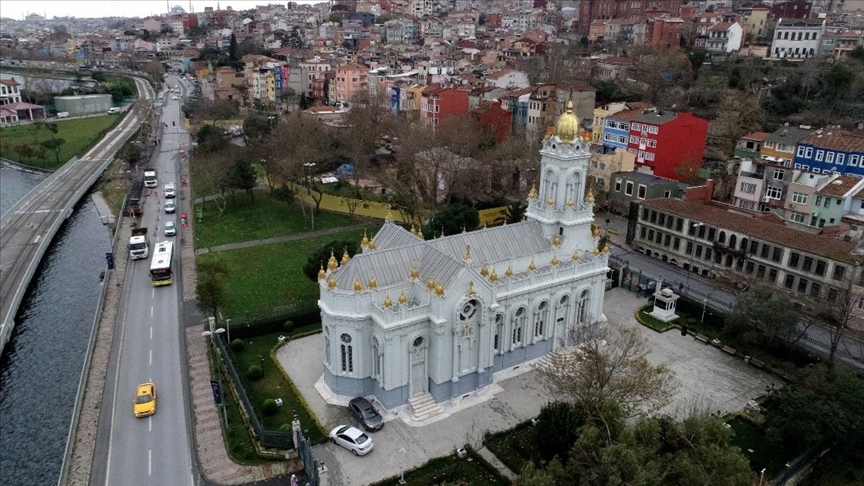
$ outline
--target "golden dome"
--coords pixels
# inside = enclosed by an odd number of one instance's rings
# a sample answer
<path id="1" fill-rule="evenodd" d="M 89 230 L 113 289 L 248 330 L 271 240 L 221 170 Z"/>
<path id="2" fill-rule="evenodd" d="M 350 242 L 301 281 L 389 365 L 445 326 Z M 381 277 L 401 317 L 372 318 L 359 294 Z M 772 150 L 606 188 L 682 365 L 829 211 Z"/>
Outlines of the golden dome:
<path id="1" fill-rule="evenodd" d="M 359 278 L 355 278 L 353 285 L 353 290 L 355 293 L 359 293 L 363 291 L 363 287 L 361 282 Z"/>
<path id="2" fill-rule="evenodd" d="M 513 276 L 513 272 L 511 267 L 509 265 L 508 267 L 505 271 L 505 276 L 508 277 L 508 278 Z"/>
<path id="3" fill-rule="evenodd" d="M 330 257 L 328 261 L 328 269 L 331 271 L 335 271 L 338 265 L 337 260 L 336 261 L 332 248 Z"/>
<path id="4" fill-rule="evenodd" d="M 484 277 L 486 277 L 490 274 L 489 273 L 488 267 L 485 263 L 480 270 L 480 275 Z"/>
<path id="5" fill-rule="evenodd" d="M 536 199 L 538 196 L 536 189 L 536 188 L 533 184 L 528 195 L 528 199 L 531 200 Z"/>
<path id="6" fill-rule="evenodd" d="M 334 277 L 331 276 L 329 280 L 328 281 L 328 288 L 331 290 L 335 290 L 337 287 L 337 283 Z"/>
<path id="7" fill-rule="evenodd" d="M 493 269 L 490 275 L 489 276 L 489 281 L 494 284 L 498 280 L 498 276 L 497 272 L 493 267 Z"/>
<path id="8" fill-rule="evenodd" d="M 550 196 L 547 200 L 546 202 L 547 206 L 551 206 L 550 207 L 554 205 L 554 199 Z"/>
<path id="9" fill-rule="evenodd" d="M 559 118 L 555 127 L 555 133 L 562 142 L 569 143 L 571 142 L 579 136 L 579 123 L 577 118 L 573 112 L 573 101 L 568 99 L 565 112 Z"/>
<path id="10" fill-rule="evenodd" d="M 574 250 L 574 252 L 571 258 L 572 262 L 573 260 L 574 262 L 579 260 L 579 257 L 578 250 Z"/>
<path id="11" fill-rule="evenodd" d="M 400 292 L 400 294 L 398 297 L 398 301 L 400 305 L 404 305 L 407 304 L 408 300 L 406 294 L 405 296 L 404 292 Z"/>
<path id="12" fill-rule="evenodd" d="M 386 295 L 383 304 L 384 309 L 385 308 L 391 308 L 393 304 L 391 299 L 390 299 L 389 295 Z"/>
<path id="13" fill-rule="evenodd" d="M 371 276 L 368 282 L 367 287 L 370 289 L 377 289 L 378 285 L 377 280 L 374 276 Z"/>
<path id="14" fill-rule="evenodd" d="M 435 289 L 435 293 L 437 297 L 443 297 L 444 295 L 444 289 L 443 285 L 439 283 L 439 284 L 436 285 Z"/>
<path id="15" fill-rule="evenodd" d="M 343 255 L 341 259 L 341 265 L 343 266 L 347 264 L 350 260 L 350 257 L 347 251 L 347 248 L 346 248 L 343 253 Z"/>
<path id="16" fill-rule="evenodd" d="M 366 230 L 364 228 L 364 235 L 361 241 L 361 246 L 365 248 L 366 247 L 369 245 L 369 238 L 368 238 Z"/>
<path id="17" fill-rule="evenodd" d="M 561 240 L 560 236 L 556 235 L 557 236 L 554 236 L 552 241 L 553 245 L 557 247 L 561 245 L 562 240 Z"/>
<path id="18" fill-rule="evenodd" d="M 556 266 L 560 263 L 557 257 L 557 254 L 554 254 L 552 259 L 550 262 L 551 266 Z"/>
<path id="19" fill-rule="evenodd" d="M 529 262 L 528 271 L 530 272 L 534 272 L 536 269 L 536 265 L 533 258 L 532 259 L 530 263 Z"/>
<path id="20" fill-rule="evenodd" d="M 427 290 L 431 291 L 435 289 L 435 283 L 434 279 L 430 277 L 427 282 Z"/>
<path id="21" fill-rule="evenodd" d="M 415 280 L 419 278 L 419 271 L 418 267 L 415 265 L 411 268 L 410 279 Z"/>
<path id="22" fill-rule="evenodd" d="M 323 281 L 325 280 L 327 276 L 326 272 L 323 267 L 323 262 L 320 267 L 320 269 L 318 273 L 318 281 Z"/>
<path id="23" fill-rule="evenodd" d="M 594 256 L 599 256 L 601 251 L 599 247 L 595 247 L 595 248 L 592 253 L 593 253 Z"/>

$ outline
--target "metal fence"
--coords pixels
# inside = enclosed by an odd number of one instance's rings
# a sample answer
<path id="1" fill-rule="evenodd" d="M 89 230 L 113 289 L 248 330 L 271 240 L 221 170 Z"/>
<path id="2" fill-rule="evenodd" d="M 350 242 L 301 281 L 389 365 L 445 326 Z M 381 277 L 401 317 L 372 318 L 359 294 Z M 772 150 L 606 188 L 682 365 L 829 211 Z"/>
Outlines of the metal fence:
<path id="1" fill-rule="evenodd" d="M 230 357 L 226 344 L 219 334 L 214 341 L 224 367 L 228 372 L 234 386 L 232 387 L 236 392 L 253 428 L 254 433 L 261 447 L 283 450 L 289 450 L 294 448 L 293 432 L 288 431 L 265 429 L 258 418 L 254 407 L 245 390 L 243 382 Z"/>
<path id="2" fill-rule="evenodd" d="M 314 457 L 311 443 L 306 439 L 301 430 L 296 431 L 298 437 L 297 446 L 298 455 L 303 464 L 308 480 L 305 484 L 309 486 L 318 486 L 320 482 L 318 467 L 319 463 Z"/>
<path id="3" fill-rule="evenodd" d="M 795 477 L 806 466 L 828 451 L 821 445 L 819 446 L 814 446 L 787 464 L 784 470 L 771 480 L 771 484 L 778 486 L 782 486 Z"/>

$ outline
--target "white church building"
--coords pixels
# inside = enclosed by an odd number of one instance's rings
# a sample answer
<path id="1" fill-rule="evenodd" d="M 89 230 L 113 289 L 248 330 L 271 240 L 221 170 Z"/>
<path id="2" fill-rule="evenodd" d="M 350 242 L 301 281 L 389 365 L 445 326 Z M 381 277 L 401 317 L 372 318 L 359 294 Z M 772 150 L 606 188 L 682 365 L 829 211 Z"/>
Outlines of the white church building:
<path id="1" fill-rule="evenodd" d="M 602 314 L 609 248 L 598 248 L 599 230 L 593 222 L 593 197 L 584 193 L 590 155 L 587 144 L 578 137 L 578 122 L 568 101 L 567 110 L 543 141 L 539 192 L 532 187 L 524 222 L 426 240 L 388 220 L 373 238 L 363 238 L 363 252 L 350 259 L 344 254 L 341 267 L 333 256 L 319 276 L 325 367 L 323 383 L 327 393 L 341 397 L 372 396 L 389 410 L 411 403 L 417 418 L 419 403 L 446 405 L 493 384 L 494 374 L 544 356 L 558 347 L 572 345 L 568 339 L 579 326 L 593 326 L 606 320 Z"/>

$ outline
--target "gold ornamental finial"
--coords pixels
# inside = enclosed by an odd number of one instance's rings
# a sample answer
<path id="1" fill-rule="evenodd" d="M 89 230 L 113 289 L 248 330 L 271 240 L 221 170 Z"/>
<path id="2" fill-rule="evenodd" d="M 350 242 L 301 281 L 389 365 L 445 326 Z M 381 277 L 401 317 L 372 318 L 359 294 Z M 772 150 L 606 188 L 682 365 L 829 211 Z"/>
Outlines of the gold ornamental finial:
<path id="1" fill-rule="evenodd" d="M 465 255 L 463 259 L 463 262 L 467 262 L 471 260 L 471 249 L 470 245 L 466 245 L 466 251 Z"/>
<path id="2" fill-rule="evenodd" d="M 430 277 L 427 281 L 427 290 L 432 291 L 435 289 L 435 283 L 434 279 Z"/>
<path id="3" fill-rule="evenodd" d="M 392 302 L 389 296 L 390 295 L 386 295 L 383 303 L 383 307 L 386 308 L 392 308 L 393 303 Z"/>
<path id="4" fill-rule="evenodd" d="M 467 296 L 471 296 L 476 294 L 476 292 L 473 288 L 473 281 L 469 281 L 469 287 L 465 295 Z"/>
<path id="5" fill-rule="evenodd" d="M 350 261 L 350 257 L 347 251 L 347 248 L 345 248 L 341 260 L 341 266 L 343 266 L 347 264 Z"/>
<path id="6" fill-rule="evenodd" d="M 578 249 L 576 250 L 574 250 L 571 260 L 575 262 L 579 260 L 579 258 Z"/>
<path id="7" fill-rule="evenodd" d="M 532 184 L 532 186 L 528 194 L 528 199 L 531 200 L 537 199 L 538 196 L 535 185 Z"/>
<path id="8" fill-rule="evenodd" d="M 494 284 L 494 283 L 498 281 L 498 276 L 497 272 L 494 267 L 490 275 L 489 276 L 489 281 Z"/>
<path id="9" fill-rule="evenodd" d="M 369 243 L 369 238 L 368 238 L 366 230 L 364 228 L 364 233 L 363 237 L 361 241 L 361 247 L 365 248 L 368 247 Z"/>
<path id="10" fill-rule="evenodd" d="M 575 204 L 572 198 L 567 200 L 566 205 L 567 208 L 571 209 L 575 207 Z"/>
<path id="11" fill-rule="evenodd" d="M 401 305 L 406 305 L 408 301 L 407 296 L 403 293 L 405 292 L 400 292 L 400 294 L 398 297 L 398 303 Z"/>
<path id="12" fill-rule="evenodd" d="M 609 254 L 611 251 L 610 246 L 609 248 L 608 244 L 604 244 L 604 247 L 602 251 L 604 253 Z"/>
<path id="13" fill-rule="evenodd" d="M 363 288 L 362 283 L 359 278 L 360 277 L 355 277 L 355 279 L 353 285 L 353 290 L 355 293 L 359 293 L 363 291 Z"/>
<path id="14" fill-rule="evenodd" d="M 328 281 L 328 287 L 331 291 L 336 289 L 337 287 L 337 282 L 333 276 L 331 276 Z"/>
<path id="15" fill-rule="evenodd" d="M 554 199 L 550 196 L 547 200 L 546 202 L 547 206 L 554 206 Z"/>
<path id="16" fill-rule="evenodd" d="M 485 264 L 481 267 L 480 274 L 480 275 L 484 277 L 484 278 L 488 276 L 489 274 L 488 266 Z"/>
<path id="17" fill-rule="evenodd" d="M 413 280 L 417 280 L 420 276 L 419 272 L 419 268 L 415 265 L 413 265 L 410 274 L 410 279 Z"/>
<path id="18" fill-rule="evenodd" d="M 599 225 L 595 222 L 592 222 L 590 226 L 592 237 L 596 239 L 600 237 L 600 229 Z"/>
<path id="19" fill-rule="evenodd" d="M 505 271 L 505 277 L 509 278 L 513 276 L 513 271 L 511 266 L 508 266 L 506 270 Z"/>
<path id="20" fill-rule="evenodd" d="M 552 260 L 550 261 L 550 265 L 554 267 L 558 265 L 560 262 L 557 257 L 557 253 L 556 252 L 553 256 Z"/>
<path id="21" fill-rule="evenodd" d="M 417 235 L 417 231 L 415 225 L 412 223 L 410 231 L 412 234 L 416 236 Z"/>
<path id="22" fill-rule="evenodd" d="M 372 239 L 369 241 L 368 248 L 370 251 L 375 250 L 377 247 L 374 241 L 374 239 Z"/>
<path id="23" fill-rule="evenodd" d="M 599 247 L 595 247 L 593 251 L 592 252 L 595 257 L 600 255 L 601 251 Z"/>
<path id="24" fill-rule="evenodd" d="M 335 258 L 333 250 L 331 248 L 331 254 L 327 266 L 330 271 L 335 271 L 338 265 L 336 258 Z"/>
<path id="25" fill-rule="evenodd" d="M 417 233 L 417 237 L 422 240 L 425 240 L 425 237 L 422 231 L 422 229 L 418 229 Z"/>
<path id="26" fill-rule="evenodd" d="M 593 205 L 595 201 L 594 198 L 593 191 L 587 189 L 586 193 L 585 202 L 590 205 Z"/>
<path id="27" fill-rule="evenodd" d="M 439 283 L 440 284 L 437 284 L 435 288 L 435 292 L 436 296 L 440 298 L 444 296 L 445 291 L 443 285 Z"/>
<path id="28" fill-rule="evenodd" d="M 327 275 L 326 271 L 324 270 L 323 263 L 321 263 L 319 272 L 318 273 L 318 281 L 323 281 L 326 279 Z"/>
<path id="29" fill-rule="evenodd" d="M 465 224 L 463 224 L 462 228 L 462 232 L 463 234 L 467 232 Z"/>
<path id="30" fill-rule="evenodd" d="M 369 278 L 369 280 L 367 286 L 370 290 L 377 289 L 378 285 L 377 280 L 374 276 L 374 275 Z"/>
<path id="31" fill-rule="evenodd" d="M 388 209 L 386 214 L 385 217 L 385 222 L 392 222 L 393 220 L 393 218 L 390 206 L 388 204 Z"/>
<path id="32" fill-rule="evenodd" d="M 528 270 L 529 272 L 533 272 L 536 271 L 536 265 L 534 260 L 533 257 L 530 263 L 529 262 Z"/>
<path id="33" fill-rule="evenodd" d="M 552 242 L 553 246 L 558 247 L 561 245 L 562 241 L 560 237 L 561 236 L 556 235 L 555 237 L 554 235 Z"/>
<path id="34" fill-rule="evenodd" d="M 483 229 L 487 229 L 487 222 L 484 221 L 483 225 Z"/>

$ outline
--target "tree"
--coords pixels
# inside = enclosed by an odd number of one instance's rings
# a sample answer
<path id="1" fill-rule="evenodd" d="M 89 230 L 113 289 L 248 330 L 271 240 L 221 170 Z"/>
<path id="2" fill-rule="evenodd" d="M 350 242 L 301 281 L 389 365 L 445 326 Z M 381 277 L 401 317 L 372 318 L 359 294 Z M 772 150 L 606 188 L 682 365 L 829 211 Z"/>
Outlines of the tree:
<path id="1" fill-rule="evenodd" d="M 516 201 L 508 204 L 506 210 L 506 220 L 508 224 L 513 224 L 522 221 L 525 216 L 527 209 L 527 205 L 521 201 Z"/>
<path id="2" fill-rule="evenodd" d="M 265 138 L 271 134 L 276 124 L 275 118 L 260 115 L 256 113 L 252 113 L 244 119 L 243 128 L 243 135 L 244 141 L 247 145 L 260 144 Z"/>
<path id="3" fill-rule="evenodd" d="M 98 82 L 103 83 L 107 81 L 107 78 L 105 73 L 100 71 L 93 71 L 90 76 L 94 81 Z"/>
<path id="4" fill-rule="evenodd" d="M 143 67 L 143 71 L 151 77 L 154 82 L 158 82 L 162 80 L 165 72 L 165 68 L 163 64 L 159 61 L 154 59 L 146 63 Z"/>
<path id="5" fill-rule="evenodd" d="M 59 154 L 62 147 L 65 143 L 65 139 L 59 138 L 52 138 L 42 142 L 41 144 L 45 149 L 50 151 L 54 153 L 55 157 L 55 162 L 59 164 Z"/>
<path id="6" fill-rule="evenodd" d="M 13 146 L 13 150 L 26 160 L 24 162 L 29 162 L 29 160 L 35 156 L 35 151 L 34 147 L 29 144 L 25 142 L 21 142 Z"/>
<path id="7" fill-rule="evenodd" d="M 564 462 L 568 461 L 571 446 L 575 443 L 579 435 L 579 430 L 586 422 L 586 418 L 579 407 L 575 406 L 571 403 L 563 401 L 553 401 L 543 406 L 536 420 L 535 431 L 536 436 L 543 439 L 537 441 L 538 450 L 543 459 L 548 461 L 557 456 Z"/>
<path id="8" fill-rule="evenodd" d="M 229 60 L 232 62 L 238 61 L 239 59 L 237 55 L 237 48 L 238 46 L 236 37 L 234 33 L 232 33 L 230 38 L 229 49 Z"/>
<path id="9" fill-rule="evenodd" d="M 203 193 L 213 197 L 205 198 L 203 205 L 212 202 L 216 207 L 221 217 L 227 205 L 227 201 L 224 196 L 224 176 L 229 170 L 236 157 L 233 150 L 227 150 L 205 153 L 198 150 L 191 153 L 190 168 L 191 176 Z"/>
<path id="10" fill-rule="evenodd" d="M 439 234 L 448 235 L 456 234 L 464 231 L 476 229 L 479 225 L 479 214 L 476 208 L 471 207 L 458 203 L 442 207 L 429 221 L 423 231 L 427 238 L 432 238 Z"/>
<path id="11" fill-rule="evenodd" d="M 225 285 L 226 277 L 229 273 L 229 269 L 227 264 L 219 255 L 213 255 L 206 258 L 196 258 L 197 286 L 196 284 L 197 305 L 202 312 L 208 313 L 213 316 L 218 316 L 218 309 L 224 303 L 226 296 L 226 290 Z"/>
<path id="12" fill-rule="evenodd" d="M 307 110 L 310 106 L 310 102 L 305 93 L 301 93 L 300 96 L 298 104 L 300 110 L 303 111 Z"/>
<path id="13" fill-rule="evenodd" d="M 699 173 L 702 166 L 700 159 L 693 157 L 687 157 L 674 169 L 680 181 L 691 185 L 699 181 L 700 178 Z"/>
<path id="14" fill-rule="evenodd" d="M 786 294 L 766 285 L 758 284 L 749 287 L 747 291 L 738 293 L 735 306 L 726 319 L 726 332 L 740 336 L 746 340 L 775 349 L 782 347 L 793 341 L 796 336 L 798 317 L 789 298 Z"/>
<path id="15" fill-rule="evenodd" d="M 256 186 L 257 182 L 257 175 L 254 169 L 250 163 L 245 157 L 234 161 L 226 176 L 226 183 L 229 188 L 243 190 L 254 199 L 254 195 L 252 191 Z"/>
<path id="16" fill-rule="evenodd" d="M 195 135 L 195 139 L 198 144 L 197 151 L 204 154 L 220 151 L 226 148 L 229 143 L 223 136 L 219 128 L 214 125 L 205 124 L 199 129 Z"/>
<path id="17" fill-rule="evenodd" d="M 140 162 L 141 152 L 138 145 L 137 145 L 131 141 L 125 143 L 119 152 L 118 156 L 121 160 L 125 160 L 130 167 L 134 166 Z"/>
<path id="18" fill-rule="evenodd" d="M 579 405 L 589 414 L 604 410 L 605 404 L 610 401 L 617 402 L 627 415 L 635 413 L 641 407 L 649 411 L 658 409 L 667 404 L 674 391 L 675 382 L 672 371 L 664 365 L 654 366 L 647 360 L 648 350 L 646 342 L 636 329 L 617 326 L 610 324 L 599 330 L 587 328 L 571 333 L 570 342 L 579 343 L 578 348 L 569 348 L 549 355 L 549 359 L 540 363 L 537 368 L 540 379 L 554 394 Z"/>
<path id="19" fill-rule="evenodd" d="M 332 253 L 338 262 L 341 262 L 342 255 L 346 250 L 351 258 L 360 252 L 359 242 L 352 240 L 334 240 L 322 246 L 315 250 L 308 256 L 307 261 L 303 268 L 303 272 L 311 281 L 316 282 L 318 278 L 318 274 L 322 266 L 327 269 L 329 259 Z"/>

